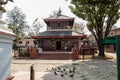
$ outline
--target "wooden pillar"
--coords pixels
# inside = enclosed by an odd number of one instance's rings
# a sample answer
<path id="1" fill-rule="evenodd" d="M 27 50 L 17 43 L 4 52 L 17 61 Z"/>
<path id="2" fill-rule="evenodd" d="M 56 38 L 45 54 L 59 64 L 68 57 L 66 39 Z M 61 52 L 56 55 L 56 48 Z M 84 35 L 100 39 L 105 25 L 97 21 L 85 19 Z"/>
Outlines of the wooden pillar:
<path id="1" fill-rule="evenodd" d="M 41 41 L 41 47 L 44 51 L 43 43 L 43 39 L 41 39 L 40 43 Z"/>
<path id="2" fill-rule="evenodd" d="M 78 46 L 80 50 L 81 47 L 81 38 L 77 38 L 79 39 L 78 43 L 79 45 Z"/>
<path id="3" fill-rule="evenodd" d="M 64 39 L 62 39 L 61 42 L 61 49 L 64 50 Z"/>
<path id="4" fill-rule="evenodd" d="M 31 65 L 30 70 L 30 80 L 36 80 L 33 78 L 35 78 L 34 74 L 35 76 L 34 72 L 33 65 Z"/>
<path id="5" fill-rule="evenodd" d="M 53 37 L 52 42 L 52 46 L 53 50 L 55 50 L 55 46 L 56 48 L 55 43 L 55 39 Z"/>

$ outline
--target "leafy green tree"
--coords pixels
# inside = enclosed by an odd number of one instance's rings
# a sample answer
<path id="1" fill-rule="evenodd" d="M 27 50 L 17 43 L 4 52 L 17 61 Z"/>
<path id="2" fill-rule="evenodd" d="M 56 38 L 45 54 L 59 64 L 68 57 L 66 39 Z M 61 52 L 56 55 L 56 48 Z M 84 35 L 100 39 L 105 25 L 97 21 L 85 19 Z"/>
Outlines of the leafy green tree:
<path id="1" fill-rule="evenodd" d="M 111 30 L 112 27 L 116 22 L 119 18 L 120 14 L 120 0 L 71 0 L 71 3 L 70 8 L 73 13 L 80 18 L 82 18 L 87 21 L 88 21 L 87 23 L 87 27 L 90 32 L 92 33 L 96 40 L 98 47 L 99 52 L 99 56 L 105 56 L 104 51 L 104 45 L 101 44 L 101 43 L 108 35 Z"/>

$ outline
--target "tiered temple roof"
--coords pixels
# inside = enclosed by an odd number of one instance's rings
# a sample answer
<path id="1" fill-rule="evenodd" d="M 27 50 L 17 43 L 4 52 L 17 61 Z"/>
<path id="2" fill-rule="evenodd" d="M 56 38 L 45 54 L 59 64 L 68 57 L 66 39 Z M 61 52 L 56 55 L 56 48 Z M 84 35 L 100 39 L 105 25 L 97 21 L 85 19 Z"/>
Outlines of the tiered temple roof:
<path id="1" fill-rule="evenodd" d="M 58 12 L 54 15 L 44 19 L 44 21 L 47 25 L 47 28 L 50 27 L 50 29 L 47 29 L 47 31 L 40 33 L 33 37 L 36 38 L 44 38 L 45 36 L 45 38 L 49 37 L 49 38 L 54 36 L 61 37 L 61 36 L 68 37 L 68 35 L 71 39 L 71 37 L 75 38 L 72 36 L 81 37 L 85 37 L 87 36 L 81 33 L 79 33 L 77 32 L 72 30 L 72 28 L 74 21 L 75 18 L 74 17 L 70 17 L 65 15 L 62 15 L 61 12 L 62 12 L 60 8 L 59 8 Z M 57 22 L 57 25 L 60 21 L 62 25 L 63 23 L 63 22 L 67 22 L 69 23 L 65 26 L 64 27 L 65 28 L 61 28 L 59 27 L 58 29 L 54 28 L 51 28 L 54 26 L 50 26 L 51 23 L 55 23 L 56 24 Z M 60 26 L 62 27 L 64 26 Z"/>

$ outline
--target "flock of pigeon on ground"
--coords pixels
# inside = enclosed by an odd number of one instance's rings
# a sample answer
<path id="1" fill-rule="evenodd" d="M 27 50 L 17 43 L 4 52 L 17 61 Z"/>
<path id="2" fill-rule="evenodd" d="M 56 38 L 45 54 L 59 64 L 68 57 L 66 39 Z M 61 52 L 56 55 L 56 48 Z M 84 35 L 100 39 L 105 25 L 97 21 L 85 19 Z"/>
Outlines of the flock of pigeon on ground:
<path id="1" fill-rule="evenodd" d="M 52 68 L 53 73 L 54 75 L 58 75 L 62 77 L 68 76 L 72 78 L 73 78 L 76 68 L 74 65 L 73 67 L 69 69 L 67 68 L 58 67 L 56 68 Z"/>

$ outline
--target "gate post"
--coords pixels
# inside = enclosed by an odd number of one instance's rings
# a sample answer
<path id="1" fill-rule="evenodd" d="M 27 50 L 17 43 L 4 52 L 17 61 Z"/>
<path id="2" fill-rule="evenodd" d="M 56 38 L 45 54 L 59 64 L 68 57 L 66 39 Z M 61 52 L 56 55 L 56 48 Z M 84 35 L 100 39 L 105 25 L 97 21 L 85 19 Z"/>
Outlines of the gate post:
<path id="1" fill-rule="evenodd" d="M 120 36 L 116 36 L 116 53 L 117 57 L 116 55 L 117 59 L 117 71 L 118 77 L 117 75 L 118 79 L 119 80 L 120 80 Z"/>

